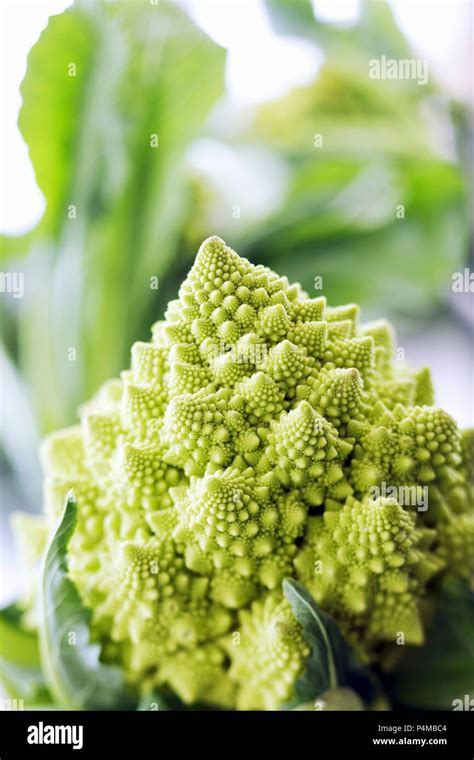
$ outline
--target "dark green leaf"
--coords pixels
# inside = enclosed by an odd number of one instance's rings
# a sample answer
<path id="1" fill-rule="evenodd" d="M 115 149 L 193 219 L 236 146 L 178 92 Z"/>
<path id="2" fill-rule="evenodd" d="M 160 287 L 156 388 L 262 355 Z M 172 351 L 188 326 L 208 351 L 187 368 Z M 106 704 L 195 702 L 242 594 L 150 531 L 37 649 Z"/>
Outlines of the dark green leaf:
<path id="1" fill-rule="evenodd" d="M 42 581 L 42 600 L 40 641 L 42 665 L 52 692 L 59 704 L 71 709 L 135 709 L 137 699 L 125 685 L 120 667 L 104 664 L 100 660 L 101 645 L 90 641 L 90 612 L 83 607 L 76 588 L 68 577 L 67 558 L 67 546 L 76 523 L 76 501 L 70 494 L 60 523 L 47 551 Z"/>
<path id="2" fill-rule="evenodd" d="M 339 629 L 333 619 L 319 608 L 312 597 L 301 584 L 290 578 L 283 580 L 283 592 L 291 606 L 294 615 L 303 630 L 303 635 L 311 650 L 304 675 L 300 678 L 296 686 L 296 692 L 301 701 L 307 701 L 330 689 L 336 689 L 340 682 L 342 671 L 342 656 L 344 648 L 344 642 Z"/>
<path id="3" fill-rule="evenodd" d="M 311 648 L 311 652 L 304 675 L 299 679 L 296 688 L 297 695 L 303 702 L 311 699 L 328 690 L 337 688 L 340 681 L 341 665 L 341 655 L 344 644 L 341 633 L 332 618 L 318 608 L 311 596 L 302 585 L 292 579 L 284 579 L 283 584 L 283 590 L 286 598 L 291 605 L 294 616 L 302 627 L 304 637 Z"/>
<path id="4" fill-rule="evenodd" d="M 474 696 L 474 592 L 458 579 L 450 578 L 445 581 L 438 608 L 428 632 L 426 644 L 421 648 L 410 648 L 397 671 L 388 681 L 388 690 L 394 702 L 402 706 L 423 709 L 453 709 L 453 700 L 464 700 L 465 695 Z"/>
<path id="5" fill-rule="evenodd" d="M 336 623 L 331 616 L 320 609 L 312 597 L 301 584 L 293 579 L 284 579 L 283 584 L 284 594 L 291 606 L 296 619 L 302 627 L 303 635 L 311 650 L 304 673 L 297 682 L 295 690 L 295 699 L 290 706 L 310 701 L 324 693 L 342 686 L 351 687 L 364 697 L 367 702 L 373 701 L 375 691 L 374 685 L 366 667 L 362 666 L 355 654 L 345 641 Z"/>

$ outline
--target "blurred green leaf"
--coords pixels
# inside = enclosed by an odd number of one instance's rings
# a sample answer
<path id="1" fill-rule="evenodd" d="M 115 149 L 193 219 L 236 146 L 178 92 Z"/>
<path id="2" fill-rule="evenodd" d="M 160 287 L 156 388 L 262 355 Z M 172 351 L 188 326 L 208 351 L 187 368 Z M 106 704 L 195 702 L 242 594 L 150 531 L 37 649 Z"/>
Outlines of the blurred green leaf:
<path id="1" fill-rule="evenodd" d="M 314 17 L 310 3 L 287 0 L 267 0 L 266 7 L 275 29 L 281 34 L 295 34 L 310 40 L 327 55 L 324 64 L 311 84 L 296 88 L 280 99 L 260 105 L 245 135 L 247 142 L 276 152 L 287 172 L 286 188 L 270 214 L 237 232 L 236 246 L 246 257 L 266 264 L 301 282 L 311 294 L 315 276 L 323 277 L 323 292 L 331 302 L 358 301 L 370 315 L 382 308 L 386 314 L 417 316 L 433 312 L 448 289 L 453 271 L 461 265 L 468 248 L 467 187 L 449 136 L 452 129 L 446 99 L 432 82 L 423 87 L 412 79 L 386 80 L 369 78 L 369 61 L 373 57 L 409 58 L 413 56 L 387 2 L 362 1 L 359 18 L 350 25 L 331 24 Z"/>
<path id="2" fill-rule="evenodd" d="M 323 291 L 331 303 L 356 301 L 373 310 L 383 305 L 386 312 L 397 311 L 412 315 L 426 313 L 450 281 L 451 272 L 459 265 L 468 244 L 464 210 L 460 202 L 463 190 L 458 171 L 449 164 L 438 161 L 370 161 L 327 156 L 296 172 L 284 203 L 271 217 L 255 227 L 243 242 L 244 253 L 251 258 L 258 255 L 277 269 L 284 270 L 291 279 L 300 281 L 312 293 L 315 275 L 323 277 Z M 397 218 L 397 209 L 403 207 L 402 218 Z"/>
<path id="3" fill-rule="evenodd" d="M 350 25 L 340 25 L 321 21 L 313 12 L 310 0 L 264 0 L 271 21 L 276 32 L 283 35 L 298 35 L 314 41 L 327 53 L 334 55 L 341 53 L 346 60 L 361 56 L 366 58 L 384 54 L 388 57 L 403 58 L 411 56 L 410 46 L 396 24 L 390 5 L 384 0 L 361 0 L 358 21 Z"/>
<path id="4" fill-rule="evenodd" d="M 81 136 L 84 126 L 81 116 L 88 105 L 89 88 L 93 88 L 94 70 L 100 71 L 99 44 L 100 27 L 95 22 L 94 15 L 85 8 L 76 7 L 50 18 L 48 26 L 28 55 L 27 74 L 21 85 L 23 103 L 19 116 L 18 125 L 28 146 L 37 182 L 47 201 L 45 212 L 40 224 L 42 235 L 53 238 L 58 236 L 69 203 L 74 203 L 77 192 L 78 173 L 94 170 L 90 160 L 82 154 L 79 167 L 75 166 L 81 147 Z M 115 55 L 110 62 L 109 72 L 114 75 L 120 62 Z M 110 98 L 106 98 L 103 103 L 105 108 L 110 107 Z M 114 87 L 114 76 L 110 83 L 110 90 Z"/>
<path id="5" fill-rule="evenodd" d="M 49 546 L 45 559 L 42 582 L 40 641 L 41 661 L 48 684 L 58 704 L 70 709 L 135 709 L 136 697 L 126 685 L 121 670 L 118 666 L 105 664 L 100 661 L 100 643 L 90 641 L 90 627 L 91 613 L 82 605 L 78 592 L 68 576 L 67 555 L 67 546 L 75 526 L 77 509 L 74 497 L 69 495 L 64 513 Z"/>
<path id="6" fill-rule="evenodd" d="M 38 705 L 48 709 L 51 702 L 50 697 L 41 669 L 32 667 L 20 666 L 6 658 L 0 657 L 0 681 L 10 698 L 23 700 L 25 709 L 36 709 Z"/>
<path id="7" fill-rule="evenodd" d="M 250 134 L 251 138 L 285 151 L 297 167 L 304 164 L 309 156 L 313 160 L 320 154 L 337 154 L 341 157 L 367 159 L 379 154 L 395 154 L 412 158 L 433 157 L 433 138 L 428 129 L 427 117 L 417 99 L 412 98 L 411 83 L 407 87 L 406 80 L 378 80 L 368 78 L 367 60 L 347 66 L 347 59 L 343 57 L 330 57 L 320 70 L 315 80 L 308 85 L 296 88 L 280 99 L 262 104 L 257 110 Z M 314 146 L 315 133 L 323 138 L 320 146 Z"/>
<path id="8" fill-rule="evenodd" d="M 10 261 L 19 257 L 25 256 L 31 248 L 31 245 L 37 231 L 33 230 L 18 236 L 0 234 L 0 262 Z"/>
<path id="9" fill-rule="evenodd" d="M 392 8 L 387 0 L 361 0 L 361 11 L 359 23 L 355 26 L 354 33 L 357 46 L 362 50 L 372 55 L 384 55 L 396 58 L 406 58 L 412 56 L 413 52 L 406 38 L 400 30 L 396 22 Z"/>
<path id="10" fill-rule="evenodd" d="M 11 698 L 24 699 L 25 707 L 30 708 L 39 701 L 47 703 L 49 699 L 47 688 L 41 670 L 37 635 L 34 631 L 25 630 L 22 625 L 22 609 L 18 606 L 14 604 L 0 610 L 0 681 Z"/>
<path id="11" fill-rule="evenodd" d="M 284 35 L 296 35 L 314 37 L 314 28 L 315 18 L 310 0 L 265 0 L 265 4 L 271 21 L 275 31 L 279 34 Z"/>
<path id="12" fill-rule="evenodd" d="M 162 310 L 161 285 L 177 254 L 183 221 L 190 208 L 184 158 L 189 140 L 196 138 L 211 107 L 223 91 L 224 51 L 209 39 L 173 2 L 155 4 L 137 3 L 77 3 L 59 16 L 54 16 L 30 53 L 27 74 L 22 85 L 23 105 L 18 123 L 28 144 L 37 180 L 47 202 L 45 214 L 35 231 L 25 274 L 30 288 L 22 306 L 20 341 L 21 365 L 31 383 L 42 428 L 49 429 L 71 422 L 77 404 L 96 391 L 99 384 L 127 364 L 131 342 L 148 337 L 147 330 Z"/>
<path id="13" fill-rule="evenodd" d="M 17 665 L 28 667 L 34 667 L 39 665 L 39 655 L 37 637 L 35 633 L 24 629 L 21 623 L 22 611 L 17 605 L 13 604 L 0 610 L 0 657 L 5 658 Z"/>
<path id="14" fill-rule="evenodd" d="M 459 699 L 463 701 L 467 694 L 471 699 L 474 694 L 474 592 L 458 579 L 450 578 L 445 582 L 439 606 L 429 629 L 426 644 L 420 649 L 410 648 L 397 671 L 388 681 L 390 695 L 399 706 L 421 709 L 454 709 L 453 701 Z"/>

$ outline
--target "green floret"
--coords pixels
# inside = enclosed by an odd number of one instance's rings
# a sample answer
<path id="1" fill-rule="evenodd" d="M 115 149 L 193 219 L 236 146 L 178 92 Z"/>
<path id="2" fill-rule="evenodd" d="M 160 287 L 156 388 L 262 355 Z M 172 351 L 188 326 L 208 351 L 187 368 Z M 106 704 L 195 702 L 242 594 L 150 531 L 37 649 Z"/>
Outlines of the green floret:
<path id="1" fill-rule="evenodd" d="M 269 443 L 266 454 L 269 463 L 274 466 L 276 475 L 285 487 L 307 487 L 311 485 L 321 492 L 319 503 L 323 502 L 324 494 L 344 478 L 342 463 L 352 449 L 351 445 L 345 441 L 340 440 L 337 432 L 307 401 L 301 401 L 291 412 L 282 414 L 278 422 L 272 423 L 272 431 L 268 437 Z M 316 503 L 313 498 L 312 504 Z"/>
<path id="2" fill-rule="evenodd" d="M 236 708 L 244 710 L 276 710 L 282 704 L 291 698 L 295 682 L 300 674 L 310 650 L 303 638 L 300 626 L 296 623 L 288 603 L 277 595 L 271 594 L 253 603 L 249 609 L 242 610 L 239 615 L 240 629 L 238 636 L 229 638 L 226 642 L 226 647 L 232 662 L 229 675 L 239 685 Z"/>
<path id="3" fill-rule="evenodd" d="M 428 369 L 415 372 L 393 359 L 394 333 L 387 321 L 361 323 L 357 304 L 329 307 L 324 297 L 314 299 L 266 267 L 252 265 L 214 236 L 203 243 L 176 300 L 169 303 L 164 320 L 154 323 L 151 343 L 139 342 L 132 347 L 131 366 L 80 409 L 80 424 L 50 436 L 42 445 L 46 517 L 34 522 L 17 519 L 17 527 L 36 560 L 71 488 L 77 499 L 77 523 L 68 547 L 68 571 L 85 605 L 92 610 L 92 635 L 102 642 L 106 658 L 121 663 L 128 680 L 142 690 L 165 685 L 188 703 L 205 703 L 244 709 L 275 709 L 290 698 L 309 651 L 280 587 L 284 576 L 297 576 L 337 622 L 364 658 L 376 661 L 401 632 L 412 645 L 423 642 L 425 602 L 435 593 L 433 579 L 447 571 L 469 579 L 474 572 L 473 481 L 473 433 L 461 434 L 450 416 L 433 406 L 433 391 Z M 423 498 L 423 511 L 399 498 L 373 496 L 373 488 L 394 487 Z"/>
<path id="4" fill-rule="evenodd" d="M 468 581 L 474 577 L 474 516 L 472 512 L 451 516 L 447 519 L 439 522 L 437 527 L 438 547 L 438 554 L 446 563 L 453 573 Z"/>
<path id="5" fill-rule="evenodd" d="M 283 577 L 292 572 L 292 560 L 296 552 L 294 541 L 303 531 L 306 515 L 306 508 L 302 502 L 274 503 L 272 489 L 257 479 L 251 467 L 243 471 L 232 469 L 207 475 L 201 479 L 193 479 L 188 489 L 176 489 L 174 494 L 179 520 L 174 535 L 177 540 L 186 543 L 191 539 L 197 542 L 201 553 L 208 559 L 215 571 L 212 587 L 212 596 L 226 607 L 239 608 L 251 600 L 262 586 L 272 590 L 280 585 Z M 194 551 L 187 557 L 191 569 L 196 566 L 196 555 Z"/>
<path id="6" fill-rule="evenodd" d="M 435 533 L 425 528 L 416 528 L 414 515 L 406 511 L 393 499 L 366 500 L 359 502 L 350 497 L 342 509 L 309 519 L 305 545 L 294 562 L 300 578 L 319 604 L 339 620 L 347 636 L 361 648 L 368 647 L 376 641 L 395 641 L 401 633 L 406 643 L 419 644 L 424 640 L 420 603 L 426 582 L 443 567 L 443 563 L 428 552 Z"/>

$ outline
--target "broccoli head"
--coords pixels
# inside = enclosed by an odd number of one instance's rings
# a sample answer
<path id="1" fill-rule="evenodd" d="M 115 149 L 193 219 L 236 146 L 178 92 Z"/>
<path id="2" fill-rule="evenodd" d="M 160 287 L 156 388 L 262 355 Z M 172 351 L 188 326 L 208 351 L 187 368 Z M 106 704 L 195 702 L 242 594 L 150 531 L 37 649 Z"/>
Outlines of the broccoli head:
<path id="1" fill-rule="evenodd" d="M 472 432 L 461 434 L 451 416 L 433 406 L 433 391 L 428 370 L 413 371 L 393 358 L 395 334 L 387 322 L 360 323 L 357 305 L 329 307 L 323 297 L 311 298 L 298 285 L 240 257 L 215 236 L 204 242 L 176 300 L 169 303 L 165 318 L 152 327 L 152 341 L 132 346 L 130 369 L 108 382 L 80 410 L 80 425 L 53 434 L 43 443 L 46 523 L 51 526 L 61 513 L 69 490 L 74 489 L 78 505 L 77 524 L 68 547 L 68 569 L 85 605 L 93 612 L 92 627 L 110 657 L 121 663 L 129 681 L 142 689 L 164 685 L 188 703 L 204 703 L 244 709 L 273 709 L 289 699 L 310 651 L 281 591 L 284 576 L 297 576 L 367 661 L 374 660 L 402 634 L 408 643 L 423 643 L 426 603 L 445 571 L 467 577 L 473 573 L 474 520 L 472 513 Z"/>

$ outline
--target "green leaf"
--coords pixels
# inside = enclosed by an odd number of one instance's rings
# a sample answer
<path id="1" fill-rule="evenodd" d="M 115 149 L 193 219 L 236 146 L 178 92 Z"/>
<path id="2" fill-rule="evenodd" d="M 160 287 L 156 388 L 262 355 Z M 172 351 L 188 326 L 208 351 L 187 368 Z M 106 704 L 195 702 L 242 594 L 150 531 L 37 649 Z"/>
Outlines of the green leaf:
<path id="1" fill-rule="evenodd" d="M 310 0 L 265 0 L 265 5 L 271 22 L 276 32 L 282 35 L 298 35 L 311 40 L 324 49 L 326 53 L 339 57 L 346 65 L 356 58 L 364 57 L 367 65 L 368 57 L 385 54 L 389 57 L 402 58 L 411 57 L 410 46 L 398 27 L 389 4 L 384 0 L 362 0 L 359 17 L 355 23 L 349 26 L 321 21 L 313 12 Z"/>
<path id="2" fill-rule="evenodd" d="M 319 609 L 309 593 L 298 582 L 291 579 L 284 579 L 283 584 L 283 593 L 290 604 L 295 617 L 302 627 L 304 637 L 311 648 L 311 654 L 308 661 L 305 674 L 299 679 L 296 689 L 299 697 L 305 701 L 317 696 L 327 690 L 336 688 L 339 684 L 341 653 L 343 646 L 342 636 L 335 622 L 325 613 Z"/>
<path id="3" fill-rule="evenodd" d="M 362 0 L 360 19 L 354 30 L 354 36 L 358 46 L 364 51 L 374 56 L 386 55 L 387 57 L 402 58 L 408 58 L 413 55 L 410 45 L 398 26 L 391 6 L 387 0 Z"/>
<path id="4" fill-rule="evenodd" d="M 130 346 L 137 339 L 147 339 L 150 325 L 165 308 L 161 285 L 180 254 L 181 227 L 190 207 L 185 155 L 190 141 L 198 137 L 211 107 L 223 92 L 225 53 L 173 2 L 77 3 L 60 15 L 52 17 L 29 56 L 26 76 L 22 84 L 23 105 L 19 117 L 20 129 L 28 145 L 37 180 L 46 198 L 46 213 L 34 232 L 30 255 L 25 263 L 26 280 L 35 284 L 21 305 L 19 337 L 22 370 L 28 378 L 42 430 L 54 429 L 73 421 L 76 407 L 96 391 L 101 382 L 119 372 L 128 361 Z M 77 361 L 66 361 L 70 347 L 74 347 Z M 151 277 L 159 279 L 159 292 L 149 286 Z"/>
<path id="5" fill-rule="evenodd" d="M 394 702 L 400 706 L 421 709 L 453 709 L 453 700 L 464 699 L 465 695 L 474 696 L 474 592 L 460 580 L 449 577 L 444 584 L 439 606 L 428 631 L 426 644 L 421 648 L 409 648 L 397 672 L 387 679 L 388 690 Z"/>
<path id="6" fill-rule="evenodd" d="M 325 295 L 331 304 L 354 300 L 374 315 L 383 307 L 386 316 L 403 314 L 413 322 L 413 316 L 431 314 L 440 304 L 453 271 L 462 266 L 469 243 L 466 184 L 458 162 L 442 158 L 451 151 L 445 136 L 440 133 L 433 141 L 430 125 L 438 123 L 440 114 L 432 95 L 439 90 L 434 81 L 422 87 L 413 79 L 387 81 L 369 78 L 368 68 L 371 57 L 413 58 L 409 43 L 399 29 L 389 2 L 362 0 L 358 19 L 349 25 L 327 23 L 312 14 L 310 3 L 296 0 L 267 0 L 266 7 L 275 29 L 282 34 L 299 34 L 324 50 L 325 61 L 312 82 L 258 108 L 246 138 L 267 149 L 271 147 L 286 164 L 287 182 L 279 206 L 251 229 L 240 228 L 244 240 L 233 243 L 245 256 L 278 270 L 283 268 L 290 279 L 299 281 L 311 293 L 315 275 L 322 276 Z M 311 141 L 315 131 L 324 139 L 323 151 Z"/>
<path id="7" fill-rule="evenodd" d="M 379 308 L 407 315 L 429 313 L 456 267 L 460 267 L 466 249 L 467 231 L 462 181 L 456 168 L 440 161 L 425 159 L 379 157 L 370 159 L 352 154 L 345 157 L 329 156 L 310 161 L 295 172 L 294 180 L 280 209 L 260 224 L 240 247 L 244 255 L 278 269 L 284 268 L 290 280 L 298 280 L 311 293 L 315 274 L 322 277 L 325 294 L 331 304 L 354 300 L 375 313 Z M 405 209 L 405 219 L 395 219 L 394 210 L 400 202 Z M 289 249 L 295 254 L 287 258 Z"/>
<path id="8" fill-rule="evenodd" d="M 11 698 L 23 700 L 25 709 L 31 709 L 39 704 L 45 705 L 51 702 L 48 689 L 42 672 L 40 668 L 19 666 L 7 658 L 0 657 L 0 681 Z"/>
<path id="9" fill-rule="evenodd" d="M 43 668 L 51 690 L 56 700 L 66 708 L 95 710 L 108 709 L 135 709 L 137 699 L 125 684 L 122 672 L 119 667 L 105 664 L 100 661 L 100 644 L 90 642 L 90 626 L 91 614 L 82 604 L 75 586 L 68 577 L 67 556 L 67 546 L 75 526 L 77 509 L 74 497 L 70 494 L 60 523 L 52 539 L 45 558 L 42 585 L 40 645 Z"/>
<path id="10" fill-rule="evenodd" d="M 291 606 L 294 616 L 302 628 L 304 637 L 311 649 L 304 673 L 298 680 L 295 689 L 295 700 L 290 706 L 308 702 L 327 692 L 331 692 L 343 686 L 349 686 L 362 695 L 367 702 L 373 701 L 374 693 L 374 685 L 366 667 L 361 664 L 355 654 L 346 642 L 333 618 L 320 609 L 310 594 L 300 583 L 293 579 L 284 579 L 283 584 L 283 592 Z"/>
<path id="11" fill-rule="evenodd" d="M 47 26 L 28 55 L 27 74 L 20 87 L 23 103 L 19 116 L 19 127 L 28 146 L 37 182 L 48 203 L 41 223 L 41 232 L 47 237 L 57 237 L 69 203 L 74 203 L 74 160 L 79 148 L 80 134 L 83 123 L 80 116 L 87 105 L 87 97 L 95 67 L 99 70 L 99 29 L 92 14 L 87 9 L 76 6 L 50 18 Z M 73 113 L 77 117 L 73 126 L 71 119 Z M 63 44 L 54 43 L 62 36 Z M 118 65 L 115 57 L 110 65 Z M 103 104 L 108 107 L 108 100 Z"/>

